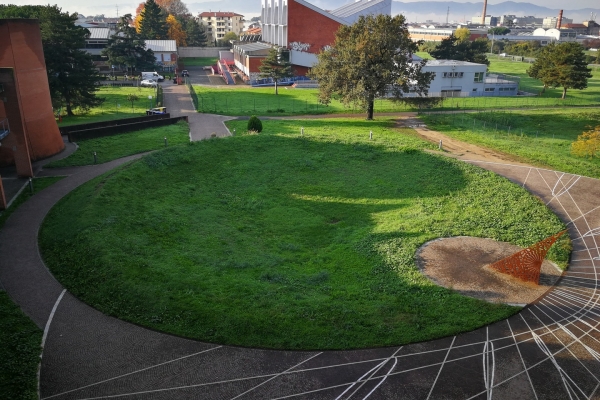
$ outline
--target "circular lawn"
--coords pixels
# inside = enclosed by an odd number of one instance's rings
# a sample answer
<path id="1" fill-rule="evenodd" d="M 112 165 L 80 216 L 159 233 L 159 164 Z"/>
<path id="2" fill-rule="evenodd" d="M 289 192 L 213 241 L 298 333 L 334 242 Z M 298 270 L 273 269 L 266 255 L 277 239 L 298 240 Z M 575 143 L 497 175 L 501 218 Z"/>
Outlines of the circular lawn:
<path id="1" fill-rule="evenodd" d="M 105 313 L 158 330 L 214 343 L 286 349 L 337 349 L 395 345 L 441 337 L 474 329 L 518 312 L 517 307 L 484 302 L 432 284 L 415 266 L 415 253 L 421 244 L 438 237 L 475 236 L 527 246 L 563 229 L 563 224 L 538 200 L 511 182 L 474 166 L 422 151 L 431 145 L 391 128 L 390 121 L 371 122 L 374 139 L 356 132 L 351 122 L 301 121 L 307 132 L 300 138 L 298 121 L 265 121 L 265 133 L 207 141 L 161 150 L 95 179 L 69 194 L 50 212 L 40 232 L 40 245 L 45 261 L 56 277 L 77 297 Z M 550 258 L 565 267 L 569 252 L 569 241 L 565 237 L 551 251 Z"/>

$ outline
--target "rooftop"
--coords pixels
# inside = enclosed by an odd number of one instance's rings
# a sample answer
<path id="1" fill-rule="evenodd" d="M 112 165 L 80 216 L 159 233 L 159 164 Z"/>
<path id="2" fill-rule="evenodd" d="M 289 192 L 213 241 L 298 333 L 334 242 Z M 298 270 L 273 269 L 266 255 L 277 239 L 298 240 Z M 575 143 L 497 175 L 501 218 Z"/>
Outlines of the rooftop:
<path id="1" fill-rule="evenodd" d="M 176 40 L 145 40 L 145 42 L 147 49 L 151 49 L 155 52 L 177 52 Z"/>
<path id="2" fill-rule="evenodd" d="M 232 12 L 214 12 L 211 11 L 207 12 L 203 12 L 198 14 L 199 17 L 231 17 L 238 16 L 243 17 L 243 15 Z"/>

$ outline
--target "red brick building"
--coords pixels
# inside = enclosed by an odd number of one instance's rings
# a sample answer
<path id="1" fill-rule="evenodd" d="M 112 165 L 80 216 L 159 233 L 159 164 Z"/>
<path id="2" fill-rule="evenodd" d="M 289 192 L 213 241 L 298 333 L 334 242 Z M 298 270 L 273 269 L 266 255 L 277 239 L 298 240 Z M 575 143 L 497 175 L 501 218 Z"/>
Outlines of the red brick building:
<path id="1" fill-rule="evenodd" d="M 1 142 L 0 151 L 0 165 L 16 165 L 19 176 L 32 176 L 31 161 L 44 158 L 56 154 L 65 147 L 55 120 L 52 107 L 38 20 L 28 19 L 0 19 L 0 84 L 2 93 L 0 93 L 0 121 L 4 120 L 8 121 L 9 133 Z"/>

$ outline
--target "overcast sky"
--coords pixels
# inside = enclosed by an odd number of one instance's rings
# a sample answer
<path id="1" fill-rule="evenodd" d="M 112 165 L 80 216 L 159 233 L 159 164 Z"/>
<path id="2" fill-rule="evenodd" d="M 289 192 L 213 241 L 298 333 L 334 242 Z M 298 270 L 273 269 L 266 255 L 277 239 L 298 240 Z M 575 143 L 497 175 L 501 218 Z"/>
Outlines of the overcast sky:
<path id="1" fill-rule="evenodd" d="M 135 14 L 135 10 L 137 6 L 142 0 L 135 1 L 105 0 L 101 1 L 83 0 L 5 0 L 6 3 L 20 5 L 36 5 L 57 4 L 64 11 L 81 13 L 86 16 L 103 14 L 107 17 L 116 17 L 118 8 L 118 15 L 123 15 L 127 13 Z M 598 8 L 598 0 L 571 0 L 567 2 L 563 0 L 530 0 L 526 2 L 551 8 L 578 9 L 591 7 Z M 224 11 L 238 12 L 248 17 L 256 16 L 260 14 L 261 0 L 234 0 L 225 2 L 227 4 L 234 4 L 239 2 L 240 6 L 243 10 L 239 11 L 235 9 L 220 9 Z M 196 14 L 203 11 L 208 11 L 201 7 L 202 0 L 183 0 L 193 14 Z M 327 7 L 328 0 L 306 0 L 325 9 L 330 8 L 336 8 L 340 1 L 335 1 L 336 7 Z M 488 1 L 488 4 L 497 4 L 503 1 Z M 470 2 L 467 0 L 453 0 L 461 3 Z M 478 0 L 469 0 L 475 4 Z M 402 0 L 405 2 L 410 2 L 414 0 Z M 210 3 L 214 6 L 214 1 Z"/>

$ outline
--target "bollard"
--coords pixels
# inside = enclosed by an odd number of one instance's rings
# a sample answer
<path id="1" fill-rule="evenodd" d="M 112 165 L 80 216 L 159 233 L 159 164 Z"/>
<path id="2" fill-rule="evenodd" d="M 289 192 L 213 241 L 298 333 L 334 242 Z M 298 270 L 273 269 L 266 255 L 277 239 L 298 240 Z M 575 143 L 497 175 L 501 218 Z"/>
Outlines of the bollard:
<path id="1" fill-rule="evenodd" d="M 93 152 L 94 162 L 95 165 L 97 162 L 97 153 L 95 152 Z"/>
<path id="2" fill-rule="evenodd" d="M 31 177 L 30 177 L 28 182 L 30 190 L 31 195 L 32 194 L 34 193 L 33 182 Z"/>
<path id="3" fill-rule="evenodd" d="M 168 146 L 168 142 L 167 137 L 164 137 L 164 144 L 166 148 Z"/>
<path id="4" fill-rule="evenodd" d="M 233 132 L 234 137 L 236 133 L 236 129 L 234 127 Z"/>
<path id="5" fill-rule="evenodd" d="M 373 133 L 374 132 L 370 131 L 369 138 L 371 141 L 373 138 Z"/>
<path id="6" fill-rule="evenodd" d="M 301 136 L 305 135 L 304 134 L 304 129 L 305 128 L 301 127 Z"/>
<path id="7" fill-rule="evenodd" d="M 443 144 L 441 139 L 439 142 L 439 150 L 443 150 Z"/>

